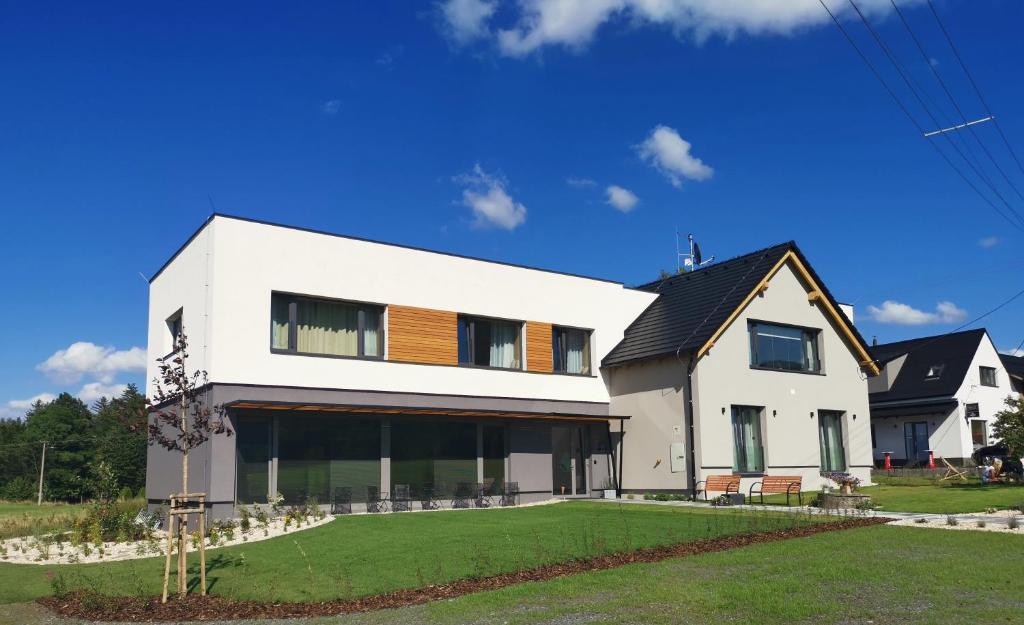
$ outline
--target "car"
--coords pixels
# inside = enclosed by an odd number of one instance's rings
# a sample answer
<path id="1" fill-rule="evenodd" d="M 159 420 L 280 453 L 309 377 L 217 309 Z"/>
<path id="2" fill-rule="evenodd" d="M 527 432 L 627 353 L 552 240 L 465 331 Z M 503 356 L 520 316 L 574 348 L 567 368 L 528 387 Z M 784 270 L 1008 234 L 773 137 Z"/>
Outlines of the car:
<path id="1" fill-rule="evenodd" d="M 986 459 L 1000 459 L 1003 463 L 1002 473 L 1016 474 L 1017 476 L 1024 475 L 1024 464 L 1019 457 L 1011 456 L 1008 447 L 1004 444 L 998 443 L 977 449 L 972 455 L 972 459 L 980 466 L 991 462 L 991 460 L 986 461 Z"/>

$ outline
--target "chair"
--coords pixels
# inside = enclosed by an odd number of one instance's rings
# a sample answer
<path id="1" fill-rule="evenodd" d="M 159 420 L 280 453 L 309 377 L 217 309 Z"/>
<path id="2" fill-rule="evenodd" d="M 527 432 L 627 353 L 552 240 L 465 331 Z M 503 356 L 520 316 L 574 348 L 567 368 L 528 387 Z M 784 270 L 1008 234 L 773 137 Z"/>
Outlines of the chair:
<path id="1" fill-rule="evenodd" d="M 945 465 L 946 471 L 943 477 L 938 481 L 943 481 L 959 477 L 963 481 L 967 481 L 966 472 L 967 471 L 958 469 L 943 457 L 940 457 L 941 462 Z"/>
<path id="2" fill-rule="evenodd" d="M 504 482 L 500 500 L 500 506 L 516 506 L 518 502 L 519 488 L 518 482 Z"/>
<path id="3" fill-rule="evenodd" d="M 439 509 L 442 507 L 440 502 L 434 499 L 434 489 L 433 485 L 426 485 L 422 488 L 419 499 L 422 510 L 434 510 Z"/>
<path id="4" fill-rule="evenodd" d="M 367 498 L 366 509 L 368 513 L 379 513 L 386 512 L 388 508 L 386 496 L 382 498 L 379 488 L 375 486 L 367 486 Z"/>
<path id="5" fill-rule="evenodd" d="M 331 506 L 331 515 L 348 514 L 352 513 L 352 489 L 349 487 L 339 487 L 334 489 L 334 494 Z"/>
<path id="6" fill-rule="evenodd" d="M 391 511 L 396 512 L 411 511 L 411 505 L 410 488 L 408 484 L 394 484 L 391 500 Z"/>
<path id="7" fill-rule="evenodd" d="M 453 509 L 464 509 L 470 507 L 470 502 L 473 496 L 472 493 L 473 489 L 471 483 L 467 482 L 459 482 L 456 487 L 451 504 Z"/>
<path id="8" fill-rule="evenodd" d="M 476 483 L 474 490 L 474 505 L 478 508 L 484 508 L 491 507 L 492 501 L 488 491 L 488 486 L 483 483 Z"/>

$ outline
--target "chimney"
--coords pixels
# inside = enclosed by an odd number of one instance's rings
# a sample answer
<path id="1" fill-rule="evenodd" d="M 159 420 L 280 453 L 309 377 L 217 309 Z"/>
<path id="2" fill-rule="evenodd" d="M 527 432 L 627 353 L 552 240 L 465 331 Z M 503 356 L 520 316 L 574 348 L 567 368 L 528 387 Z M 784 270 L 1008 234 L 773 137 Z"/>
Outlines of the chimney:
<path id="1" fill-rule="evenodd" d="M 877 346 L 878 344 L 877 336 L 873 336 L 872 339 L 872 346 Z"/>

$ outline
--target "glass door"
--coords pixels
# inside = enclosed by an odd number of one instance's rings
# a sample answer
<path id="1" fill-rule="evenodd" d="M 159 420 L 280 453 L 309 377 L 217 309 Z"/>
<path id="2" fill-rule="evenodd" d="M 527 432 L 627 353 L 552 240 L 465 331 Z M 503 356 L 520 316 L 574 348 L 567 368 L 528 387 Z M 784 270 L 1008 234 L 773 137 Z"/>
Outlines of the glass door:
<path id="1" fill-rule="evenodd" d="M 907 462 L 909 464 L 917 464 L 925 459 L 928 446 L 928 439 L 927 422 L 922 421 L 920 422 L 907 422 L 904 424 L 905 438 L 905 447 Z"/>
<path id="2" fill-rule="evenodd" d="M 571 495 L 587 495 L 587 481 L 586 460 L 587 452 L 585 435 L 587 430 L 582 426 L 553 426 L 552 431 L 552 462 L 553 494 L 566 496 Z"/>

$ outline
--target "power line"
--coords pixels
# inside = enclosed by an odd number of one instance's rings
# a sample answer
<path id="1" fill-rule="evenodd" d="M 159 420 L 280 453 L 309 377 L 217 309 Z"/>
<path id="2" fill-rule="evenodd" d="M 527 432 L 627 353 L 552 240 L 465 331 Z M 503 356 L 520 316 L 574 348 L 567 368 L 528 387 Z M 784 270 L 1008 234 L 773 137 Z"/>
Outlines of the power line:
<path id="1" fill-rule="evenodd" d="M 931 110 L 925 103 L 910 79 L 905 69 L 886 44 L 854 1 L 848 0 L 851 5 L 874 40 L 888 59 L 913 95 L 936 127 L 941 126 L 939 120 L 932 114 Z M 1006 206 L 1007 210 L 1015 216 L 1020 223 L 1017 227 L 1024 227 L 1024 217 L 1014 209 L 987 177 L 964 154 L 956 144 L 949 138 L 947 133 L 943 133 L 949 144 L 974 172 L 989 188 L 996 197 Z"/>
<path id="2" fill-rule="evenodd" d="M 971 73 L 968 69 L 943 22 L 931 1 L 932 0 L 926 0 L 929 7 L 940 29 L 943 33 L 955 57 L 968 79 L 987 114 L 993 118 L 993 122 L 1005 146 L 1022 173 L 1024 173 L 1024 167 L 1012 147 L 1001 127 L 998 120 L 992 115 L 991 110 L 987 103 Z"/>
<path id="3" fill-rule="evenodd" d="M 860 58 L 879 82 L 897 106 L 922 136 L 925 131 L 909 111 L 850 35 L 835 15 L 823 0 L 818 1 L 829 15 L 835 25 Z M 928 143 L 939 155 L 979 197 L 1012 226 L 1024 232 L 1023 228 L 1011 219 L 988 198 L 981 191 L 945 153 L 934 143 L 930 141 Z"/>
<path id="4" fill-rule="evenodd" d="M 914 42 L 925 63 L 929 68 L 949 100 L 963 121 L 964 125 L 995 167 L 1007 184 L 1012 188 L 1019 198 L 1024 200 L 1024 196 L 1009 178 L 980 137 L 957 102 L 925 50 L 922 43 L 913 30 L 905 16 L 894 0 L 889 0 L 911 38 Z M 991 120 L 995 121 L 995 117 L 990 115 Z"/>

